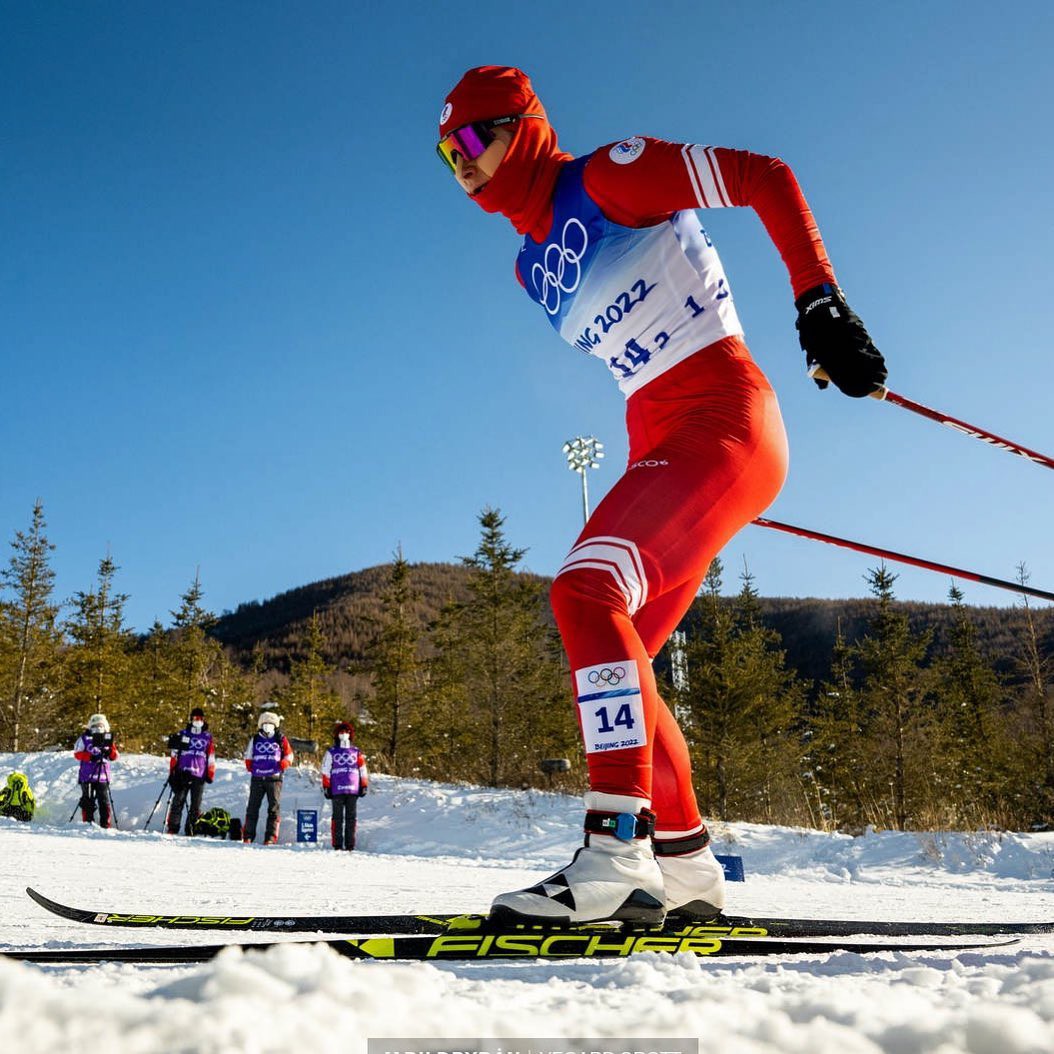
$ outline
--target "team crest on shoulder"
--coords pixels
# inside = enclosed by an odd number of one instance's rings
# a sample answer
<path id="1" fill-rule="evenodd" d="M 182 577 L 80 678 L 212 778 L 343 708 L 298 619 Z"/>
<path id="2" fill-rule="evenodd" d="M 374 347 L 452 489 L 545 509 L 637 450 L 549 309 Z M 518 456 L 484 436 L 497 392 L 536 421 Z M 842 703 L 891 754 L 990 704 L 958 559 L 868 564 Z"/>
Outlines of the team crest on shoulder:
<path id="1" fill-rule="evenodd" d="M 629 164 L 636 160 L 644 151 L 646 144 L 643 138 L 635 136 L 618 143 L 611 147 L 609 154 L 610 159 L 618 164 Z"/>

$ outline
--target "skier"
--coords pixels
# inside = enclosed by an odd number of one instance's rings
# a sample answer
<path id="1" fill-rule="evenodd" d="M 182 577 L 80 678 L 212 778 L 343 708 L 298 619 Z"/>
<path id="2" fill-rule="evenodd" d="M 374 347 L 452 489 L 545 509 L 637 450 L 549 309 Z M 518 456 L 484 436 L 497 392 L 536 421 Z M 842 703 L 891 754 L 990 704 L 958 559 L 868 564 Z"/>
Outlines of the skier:
<path id="1" fill-rule="evenodd" d="M 215 746 L 202 708 L 196 707 L 191 711 L 188 723 L 184 729 L 173 736 L 170 741 L 173 745 L 171 750 L 169 781 L 173 791 L 169 806 L 167 830 L 170 835 L 178 833 L 183 810 L 189 795 L 189 806 L 183 833 L 190 836 L 200 815 L 204 784 L 212 784 L 215 774 Z"/>
<path id="2" fill-rule="evenodd" d="M 119 756 L 106 714 L 97 713 L 90 716 L 85 731 L 79 736 L 74 748 L 74 757 L 80 762 L 78 779 L 81 789 L 80 807 L 83 822 L 90 823 L 94 821 L 96 804 L 99 812 L 99 823 L 102 828 L 110 828 L 112 813 L 112 802 L 109 790 L 111 775 L 110 763 L 117 760 Z"/>
<path id="3" fill-rule="evenodd" d="M 488 66 L 469 70 L 446 98 L 440 118 L 438 152 L 464 191 L 486 212 L 501 212 L 524 237 L 515 268 L 517 279 L 564 340 L 605 362 L 627 399 L 628 468 L 591 516 L 554 580 L 550 600 L 569 660 L 589 770 L 584 843 L 570 863 L 542 883 L 496 897 L 491 913 L 572 922 L 611 919 L 661 920 L 666 911 L 708 919 L 724 906 L 724 881 L 693 793 L 688 749 L 675 718 L 658 693 L 651 662 L 689 607 L 713 557 L 745 525 L 765 510 L 782 487 L 787 467 L 786 438 L 775 394 L 749 354 L 719 257 L 695 209 L 747 205 L 756 210 L 789 270 L 805 359 L 850 397 L 864 397 L 886 380 L 885 362 L 839 288 L 815 222 L 790 168 L 778 159 L 737 150 L 668 142 L 636 135 L 576 159 L 563 151 L 527 76 L 515 68 Z"/>
<path id="4" fill-rule="evenodd" d="M 326 750 L 322 763 L 321 770 L 324 796 L 332 802 L 331 838 L 333 849 L 354 850 L 357 818 L 357 800 L 368 792 L 368 770 L 364 756 L 359 748 L 353 744 L 354 732 L 352 725 L 347 722 L 338 722 L 334 730 L 334 744 Z"/>
<path id="5" fill-rule="evenodd" d="M 247 844 L 254 842 L 260 806 L 266 796 L 268 803 L 264 845 L 277 844 L 280 822 L 280 804 L 283 775 L 293 760 L 293 754 L 287 738 L 278 731 L 280 719 L 273 711 L 265 711 L 258 717 L 258 732 L 250 739 L 244 755 L 246 768 L 252 775 L 243 832 L 243 842 Z"/>

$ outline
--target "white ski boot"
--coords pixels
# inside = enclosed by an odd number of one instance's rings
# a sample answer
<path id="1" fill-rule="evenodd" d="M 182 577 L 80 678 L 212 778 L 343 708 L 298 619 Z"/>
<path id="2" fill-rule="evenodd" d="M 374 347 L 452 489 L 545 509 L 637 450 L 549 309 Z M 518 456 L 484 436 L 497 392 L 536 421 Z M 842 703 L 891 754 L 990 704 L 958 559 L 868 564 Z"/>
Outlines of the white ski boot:
<path id="1" fill-rule="evenodd" d="M 704 825 L 701 832 L 690 836 L 671 840 L 657 839 L 654 844 L 655 857 L 663 878 L 666 911 L 671 914 L 706 921 L 720 914 L 725 904 L 725 885 L 724 870 L 714 856 L 709 844 L 709 834 Z"/>
<path id="2" fill-rule="evenodd" d="M 533 886 L 496 896 L 491 909 L 491 919 L 507 922 L 529 920 L 563 923 L 578 923 L 615 920 L 659 926 L 664 917 L 662 877 L 650 844 L 655 820 L 647 799 L 592 792 L 586 792 L 585 845 L 577 850 L 571 862 L 555 874 Z"/>

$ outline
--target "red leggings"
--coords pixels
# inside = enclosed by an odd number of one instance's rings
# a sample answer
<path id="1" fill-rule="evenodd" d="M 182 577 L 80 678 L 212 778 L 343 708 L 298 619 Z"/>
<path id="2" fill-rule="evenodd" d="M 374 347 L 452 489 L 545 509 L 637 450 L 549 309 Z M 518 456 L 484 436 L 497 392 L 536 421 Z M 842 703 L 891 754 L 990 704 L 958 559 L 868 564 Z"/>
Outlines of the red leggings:
<path id="1" fill-rule="evenodd" d="M 691 604 L 713 558 L 741 528 L 763 512 L 778 494 L 788 470 L 786 437 L 776 397 L 741 338 L 732 337 L 709 346 L 655 379 L 628 400 L 629 467 L 595 510 L 554 581 L 551 593 L 552 608 L 569 658 L 593 790 L 650 799 L 657 816 L 656 832 L 669 838 L 697 833 L 702 825 L 693 789 L 688 747 L 672 713 L 658 694 L 651 663 Z"/>

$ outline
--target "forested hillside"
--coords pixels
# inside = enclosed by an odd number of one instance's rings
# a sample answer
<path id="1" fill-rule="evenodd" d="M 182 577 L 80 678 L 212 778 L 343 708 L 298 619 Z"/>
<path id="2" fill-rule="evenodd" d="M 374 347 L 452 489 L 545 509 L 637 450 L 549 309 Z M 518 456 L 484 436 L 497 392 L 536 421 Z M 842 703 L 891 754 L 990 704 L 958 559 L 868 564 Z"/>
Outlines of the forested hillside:
<path id="1" fill-rule="evenodd" d="M 334 666 L 348 671 L 364 660 L 383 614 L 382 594 L 390 578 L 392 564 L 384 564 L 306 585 L 263 601 L 251 601 L 220 617 L 210 633 L 244 659 L 256 649 L 265 669 L 287 672 L 292 659 L 302 654 L 305 627 L 315 613 L 326 640 L 324 656 Z M 788 666 L 809 682 L 827 678 L 837 632 L 851 643 L 862 637 L 876 602 L 868 598 L 841 599 L 760 597 L 758 601 L 763 624 L 780 635 Z M 433 621 L 448 601 L 463 602 L 468 596 L 471 570 L 453 563 L 411 563 L 415 591 L 414 612 L 423 624 Z M 966 606 L 978 635 L 978 646 L 1000 674 L 1014 676 L 1021 614 L 1017 607 Z M 906 615 L 913 630 L 934 629 L 934 647 L 945 643 L 955 618 L 952 606 L 895 601 L 893 606 Z M 1034 611 L 1042 655 L 1054 657 L 1054 607 Z M 687 616 L 682 628 L 690 629 L 698 620 L 698 611 Z M 548 585 L 548 579 L 524 576 L 531 581 Z"/>

